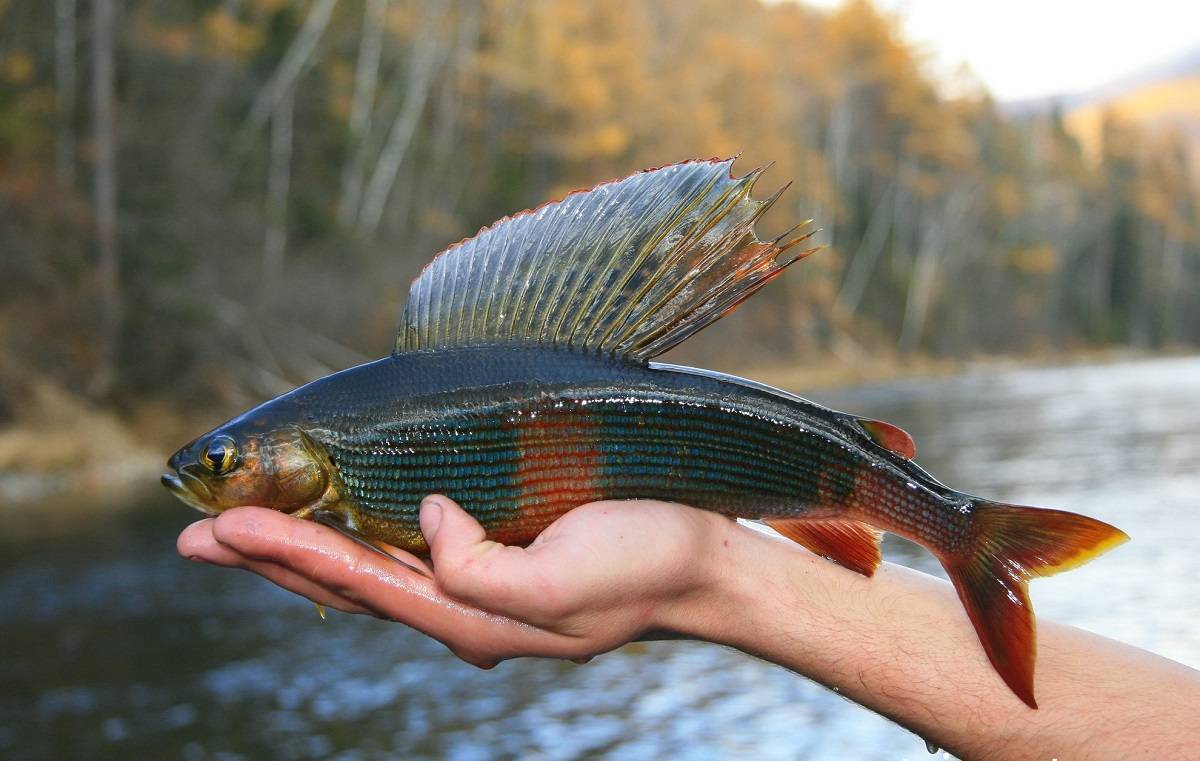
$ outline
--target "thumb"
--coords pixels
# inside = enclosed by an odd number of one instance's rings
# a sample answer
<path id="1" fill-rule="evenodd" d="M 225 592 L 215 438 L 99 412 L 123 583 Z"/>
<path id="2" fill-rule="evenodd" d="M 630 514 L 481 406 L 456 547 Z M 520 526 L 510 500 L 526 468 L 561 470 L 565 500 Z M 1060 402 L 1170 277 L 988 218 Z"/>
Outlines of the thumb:
<path id="1" fill-rule="evenodd" d="M 526 571 L 528 556 L 523 548 L 509 547 L 487 539 L 485 528 L 451 499 L 440 495 L 430 495 L 421 502 L 419 519 L 422 532 L 429 546 L 436 581 L 448 595 L 486 610 L 497 612 L 510 612 L 524 602 L 523 588 L 528 578 Z"/>
<path id="2" fill-rule="evenodd" d="M 484 543 L 486 536 L 486 531 L 472 516 L 467 513 L 452 500 L 441 495 L 430 495 L 421 501 L 419 516 L 420 528 L 430 548 L 431 555 L 436 563 L 438 555 L 445 555 L 447 551 L 452 553 L 464 547 Z"/>

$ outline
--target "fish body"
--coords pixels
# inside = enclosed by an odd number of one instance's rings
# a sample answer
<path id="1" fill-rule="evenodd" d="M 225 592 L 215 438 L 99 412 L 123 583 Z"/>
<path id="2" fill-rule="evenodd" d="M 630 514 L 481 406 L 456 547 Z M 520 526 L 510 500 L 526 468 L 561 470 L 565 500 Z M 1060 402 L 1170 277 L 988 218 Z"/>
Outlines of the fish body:
<path id="1" fill-rule="evenodd" d="M 191 442 L 172 457 L 163 483 L 187 503 L 210 514 L 239 505 L 267 505 L 303 518 L 333 518 L 355 535 L 418 552 L 428 549 L 417 522 L 420 500 L 429 493 L 446 494 L 474 516 L 496 542 L 527 544 L 552 522 L 578 505 L 602 499 L 656 499 L 683 503 L 732 517 L 763 521 L 789 538 L 866 576 L 880 563 L 879 532 L 889 531 L 927 547 L 945 566 L 991 661 L 1011 689 L 1033 707 L 1034 621 L 1026 590 L 1027 579 L 1073 567 L 1127 538 L 1108 524 L 1071 513 L 1001 504 L 952 490 L 917 466 L 912 438 L 894 426 L 826 408 L 756 382 L 705 370 L 654 363 L 651 359 L 722 316 L 809 251 L 782 260 L 781 255 L 805 237 L 759 241 L 752 224 L 770 205 L 749 196 L 756 174 L 735 180 L 726 161 L 683 163 L 642 173 L 504 220 L 440 254 L 413 284 L 394 352 L 390 356 L 322 378 L 251 410 Z"/>
<path id="2" fill-rule="evenodd" d="M 423 549 L 413 507 L 433 483 L 435 491 L 453 497 L 502 543 L 527 543 L 571 507 L 601 499 L 648 498 L 679 502 L 741 518 L 789 517 L 822 510 L 817 492 L 823 469 L 830 480 L 844 479 L 859 464 L 852 457 L 832 458 L 853 451 L 837 441 L 845 434 L 800 405 L 729 381 L 667 369 L 644 367 L 588 356 L 559 356 L 536 350 L 510 357 L 516 369 L 551 368 L 536 385 L 519 380 L 433 394 L 399 426 L 371 427 L 327 446 L 366 522 L 404 526 L 417 549 Z M 464 366 L 476 365 L 486 377 L 492 350 L 456 358 Z M 842 512 L 850 503 L 844 500 L 833 509 Z"/>
<path id="3" fill-rule="evenodd" d="M 337 496 L 326 504 L 354 530 L 414 552 L 427 549 L 417 523 L 420 498 L 434 491 L 455 499 L 501 542 L 526 543 L 570 508 L 599 499 L 649 498 L 678 502 L 749 520 L 853 516 L 921 542 L 953 543 L 968 528 L 966 499 L 939 484 L 914 463 L 877 445 L 857 418 L 740 378 L 707 371 L 542 348 L 472 347 L 387 357 L 314 382 L 248 413 L 225 430 L 243 439 L 256 429 L 296 428 L 321 445 L 334 468 Z M 408 390 L 402 398 L 391 391 L 399 385 Z"/>

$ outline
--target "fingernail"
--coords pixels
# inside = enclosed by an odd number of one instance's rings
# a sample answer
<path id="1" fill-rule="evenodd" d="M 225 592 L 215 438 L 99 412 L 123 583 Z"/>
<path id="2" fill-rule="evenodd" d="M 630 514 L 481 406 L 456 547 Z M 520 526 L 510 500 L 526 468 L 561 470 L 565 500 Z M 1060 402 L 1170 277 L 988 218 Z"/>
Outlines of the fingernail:
<path id="1" fill-rule="evenodd" d="M 208 561 L 204 558 L 198 555 L 188 555 L 187 560 L 198 563 L 207 564 Z"/>
<path id="2" fill-rule="evenodd" d="M 443 506 L 440 500 L 430 496 L 422 500 L 420 508 L 419 521 L 422 532 L 427 541 L 432 541 L 440 525 L 443 515 Z"/>

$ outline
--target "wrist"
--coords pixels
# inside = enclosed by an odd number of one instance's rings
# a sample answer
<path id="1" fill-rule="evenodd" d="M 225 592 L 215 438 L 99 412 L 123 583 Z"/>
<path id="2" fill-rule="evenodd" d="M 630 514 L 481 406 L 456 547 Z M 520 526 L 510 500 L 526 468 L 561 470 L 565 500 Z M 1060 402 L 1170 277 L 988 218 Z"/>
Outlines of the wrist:
<path id="1" fill-rule="evenodd" d="M 680 597 L 665 609 L 664 628 L 678 636 L 726 645 L 781 665 L 832 686 L 842 681 L 838 664 L 854 660 L 855 640 L 845 632 L 866 632 L 866 639 L 876 627 L 869 610 L 862 605 L 869 580 L 781 538 L 714 515 L 716 521 L 701 564 L 704 569 L 693 593 Z"/>
<path id="2" fill-rule="evenodd" d="M 657 627 L 678 636 L 728 645 L 755 654 L 761 654 L 756 644 L 761 642 L 765 631 L 779 625 L 783 606 L 789 609 L 788 620 L 809 620 L 810 612 L 804 587 L 811 582 L 803 578 L 825 561 L 777 539 L 716 514 L 705 513 L 704 538 L 700 546 L 696 575 L 685 592 L 661 607 Z"/>

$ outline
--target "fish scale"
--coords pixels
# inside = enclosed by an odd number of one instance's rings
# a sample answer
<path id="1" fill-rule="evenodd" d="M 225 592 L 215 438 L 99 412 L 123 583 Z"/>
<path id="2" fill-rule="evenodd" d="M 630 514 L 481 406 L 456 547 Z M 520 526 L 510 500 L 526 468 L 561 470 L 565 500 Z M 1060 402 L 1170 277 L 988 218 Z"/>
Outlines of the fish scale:
<path id="1" fill-rule="evenodd" d="M 303 518 L 335 520 L 360 538 L 422 552 L 428 549 L 419 525 L 419 501 L 430 492 L 442 492 L 462 505 L 496 542 L 527 544 L 559 516 L 583 503 L 605 499 L 660 499 L 765 523 L 809 549 L 869 577 L 880 563 L 879 532 L 888 531 L 920 543 L 943 562 L 993 667 L 1018 697 L 1034 708 L 1035 631 L 1026 582 L 1082 563 L 1127 538 L 1112 526 L 1073 513 L 1003 504 L 952 490 L 916 465 L 913 439 L 894 425 L 824 408 L 785 391 L 720 373 L 650 361 L 721 317 L 815 249 L 791 253 L 811 232 L 760 241 L 752 227 L 780 195 L 759 202 L 750 196 L 761 169 L 735 179 L 729 161 L 690 161 L 648 171 L 506 218 L 438 254 L 411 286 L 392 355 L 314 381 L 225 423 L 175 453 L 163 482 L 188 504 L 211 514 L 238 505 L 263 504 Z"/>
<path id="2" fill-rule="evenodd" d="M 732 500 L 788 499 L 789 506 L 777 514 L 802 513 L 805 502 L 796 500 L 795 479 L 818 481 L 821 473 L 804 470 L 814 460 L 791 461 L 777 455 L 779 437 L 790 432 L 784 426 L 772 425 L 748 444 L 748 429 L 721 409 L 708 410 L 708 417 L 698 415 L 696 407 L 665 405 L 657 398 L 640 406 L 628 397 L 619 404 L 605 404 L 604 394 L 567 409 L 555 409 L 550 399 L 539 407 L 519 409 L 523 413 L 540 414 L 541 419 L 525 418 L 511 428 L 497 426 L 498 416 L 479 420 L 479 426 L 471 427 L 463 420 L 425 423 L 425 430 L 442 432 L 440 436 L 422 436 L 420 442 L 397 439 L 394 431 L 354 442 L 361 452 L 376 453 L 364 456 L 331 444 L 335 464 L 365 508 L 377 514 L 415 512 L 417 503 L 405 499 L 381 501 L 379 496 L 417 493 L 439 480 L 443 491 L 479 516 L 505 514 L 515 506 L 496 504 L 496 492 L 508 492 L 513 500 L 532 498 L 553 499 L 558 489 L 580 481 L 579 468 L 559 464 L 584 442 L 599 449 L 601 473 L 593 474 L 597 484 L 587 489 L 571 489 L 571 500 L 584 495 L 599 499 L 621 488 L 646 496 L 683 501 L 703 498 L 705 507 L 720 507 Z M 645 431 L 637 422 L 650 410 L 670 426 Z M 545 421 L 568 417 L 568 430 L 546 426 Z M 379 442 L 385 440 L 402 454 L 388 454 Z M 571 478 L 563 480 L 548 477 L 557 470 Z M 541 482 L 541 488 L 531 490 L 532 482 Z M 519 463 L 527 464 L 517 478 Z"/>

